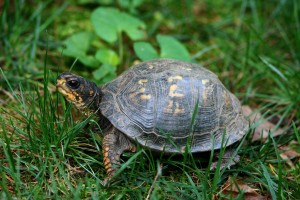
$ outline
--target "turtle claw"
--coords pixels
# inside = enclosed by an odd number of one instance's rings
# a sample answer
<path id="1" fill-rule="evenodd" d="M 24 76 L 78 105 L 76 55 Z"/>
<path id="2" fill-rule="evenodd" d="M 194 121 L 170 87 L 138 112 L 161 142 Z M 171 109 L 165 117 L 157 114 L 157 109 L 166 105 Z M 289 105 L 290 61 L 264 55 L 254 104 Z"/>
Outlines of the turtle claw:
<path id="1" fill-rule="evenodd" d="M 104 179 L 102 182 L 103 186 L 105 187 L 109 187 L 112 182 L 113 177 L 113 173 L 108 173 L 108 176 L 105 178 Z"/>
<path id="2" fill-rule="evenodd" d="M 111 177 L 106 177 L 102 182 L 103 186 L 105 187 L 109 187 L 110 185 Z"/>

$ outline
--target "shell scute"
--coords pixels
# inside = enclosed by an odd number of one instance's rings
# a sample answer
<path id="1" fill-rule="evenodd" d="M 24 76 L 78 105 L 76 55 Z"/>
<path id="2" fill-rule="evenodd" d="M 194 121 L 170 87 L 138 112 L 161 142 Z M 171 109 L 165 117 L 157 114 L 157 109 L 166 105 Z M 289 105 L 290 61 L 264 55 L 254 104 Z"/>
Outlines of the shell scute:
<path id="1" fill-rule="evenodd" d="M 170 152 L 182 152 L 188 143 L 192 152 L 198 152 L 209 151 L 213 148 L 218 149 L 221 147 L 222 137 L 224 133 L 229 145 L 241 139 L 248 129 L 248 124 L 241 112 L 241 107 L 237 98 L 227 90 L 214 73 L 199 65 L 179 61 L 170 59 L 161 59 L 141 63 L 131 68 L 122 74 L 116 79 L 102 87 L 103 99 L 100 104 L 100 109 L 103 115 L 117 128 L 130 138 L 136 141 L 142 145 L 154 150 Z M 213 137 L 215 141 L 213 145 Z"/>

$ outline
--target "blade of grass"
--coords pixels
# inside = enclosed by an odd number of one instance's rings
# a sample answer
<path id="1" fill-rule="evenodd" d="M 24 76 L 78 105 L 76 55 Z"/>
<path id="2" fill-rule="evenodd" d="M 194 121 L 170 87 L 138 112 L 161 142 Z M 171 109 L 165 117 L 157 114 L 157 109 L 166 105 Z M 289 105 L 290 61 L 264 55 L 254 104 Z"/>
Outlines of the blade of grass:
<path id="1" fill-rule="evenodd" d="M 269 191 L 272 197 L 272 199 L 276 200 L 277 199 L 276 192 L 277 188 L 277 184 L 272 180 L 268 171 L 264 164 L 260 161 L 259 162 L 261 167 L 263 171 L 262 170 L 263 175 L 267 182 L 268 188 Z"/>

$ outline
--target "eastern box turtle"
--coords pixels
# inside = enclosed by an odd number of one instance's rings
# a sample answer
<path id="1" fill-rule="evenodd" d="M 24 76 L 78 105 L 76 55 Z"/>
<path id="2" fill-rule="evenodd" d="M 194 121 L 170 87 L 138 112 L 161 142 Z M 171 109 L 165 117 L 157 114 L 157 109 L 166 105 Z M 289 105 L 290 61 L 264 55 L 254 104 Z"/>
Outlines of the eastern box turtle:
<path id="1" fill-rule="evenodd" d="M 240 140 L 246 133 L 248 129 L 248 123 L 242 113 L 240 104 L 237 98 L 225 88 L 216 75 L 202 66 L 171 59 L 158 59 L 137 64 L 126 71 L 114 80 L 100 87 L 82 77 L 67 72 L 60 75 L 57 80 L 58 90 L 66 99 L 86 114 L 96 113 L 103 132 L 103 146 L 104 165 L 110 178 L 117 169 L 113 164 L 119 164 L 121 154 L 125 151 L 135 151 L 137 143 L 142 146 L 155 151 L 170 153 L 183 153 L 188 145 L 192 153 L 211 151 L 213 149 L 220 149 L 222 145 L 222 137 L 228 146 Z"/>

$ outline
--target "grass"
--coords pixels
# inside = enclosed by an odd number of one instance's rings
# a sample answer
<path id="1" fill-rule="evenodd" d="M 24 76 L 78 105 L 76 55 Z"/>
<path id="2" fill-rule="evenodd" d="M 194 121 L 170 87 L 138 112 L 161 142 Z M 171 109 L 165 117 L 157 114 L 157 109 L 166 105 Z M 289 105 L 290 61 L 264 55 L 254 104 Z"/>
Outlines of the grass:
<path id="1" fill-rule="evenodd" d="M 187 155 L 182 159 L 174 157 L 160 157 L 140 148 L 135 154 L 125 153 L 123 157 L 124 163 L 116 181 L 108 189 L 101 184 L 106 175 L 102 161 L 100 137 L 87 125 L 93 121 L 81 115 L 56 92 L 55 81 L 57 74 L 62 71 L 67 71 L 74 61 L 64 57 L 59 49 L 64 36 L 89 27 L 87 19 L 73 11 L 82 11 L 84 17 L 91 11 L 90 5 L 68 4 L 61 5 L 52 1 L 38 2 L 33 8 L 18 1 L 14 3 L 4 2 L 1 15 L 0 76 L 0 195 L 0 199 L 26 198 L 31 199 L 80 199 L 84 198 L 101 199 L 197 199 L 217 199 L 230 198 L 223 193 L 223 187 L 229 176 L 237 182 L 241 180 L 256 189 L 259 194 L 274 199 L 295 199 L 300 196 L 299 183 L 300 166 L 298 157 L 292 159 L 293 168 L 280 156 L 283 151 L 280 147 L 288 146 L 300 152 L 300 116 L 299 112 L 300 98 L 300 61 L 300 47 L 299 4 L 297 0 L 285 1 L 247 1 L 237 0 L 224 3 L 219 0 L 191 2 L 187 5 L 165 0 L 150 4 L 146 1 L 134 9 L 120 8 L 137 16 L 147 24 L 147 41 L 155 43 L 155 35 L 159 33 L 173 35 L 188 47 L 195 62 L 202 63 L 217 74 L 228 89 L 235 93 L 242 102 L 260 110 L 266 118 L 275 121 L 278 127 L 287 127 L 287 134 L 275 138 L 270 137 L 264 142 L 252 142 L 249 137 L 238 150 L 241 160 L 237 165 L 229 169 L 215 172 L 208 169 L 210 157 L 191 157 Z M 124 49 L 124 65 L 117 70 L 126 69 L 136 58 L 130 46 L 132 41 L 123 36 Z M 91 70 L 76 62 L 73 69 L 89 78 Z M 248 194 L 241 192 L 236 198 L 244 199 Z"/>

